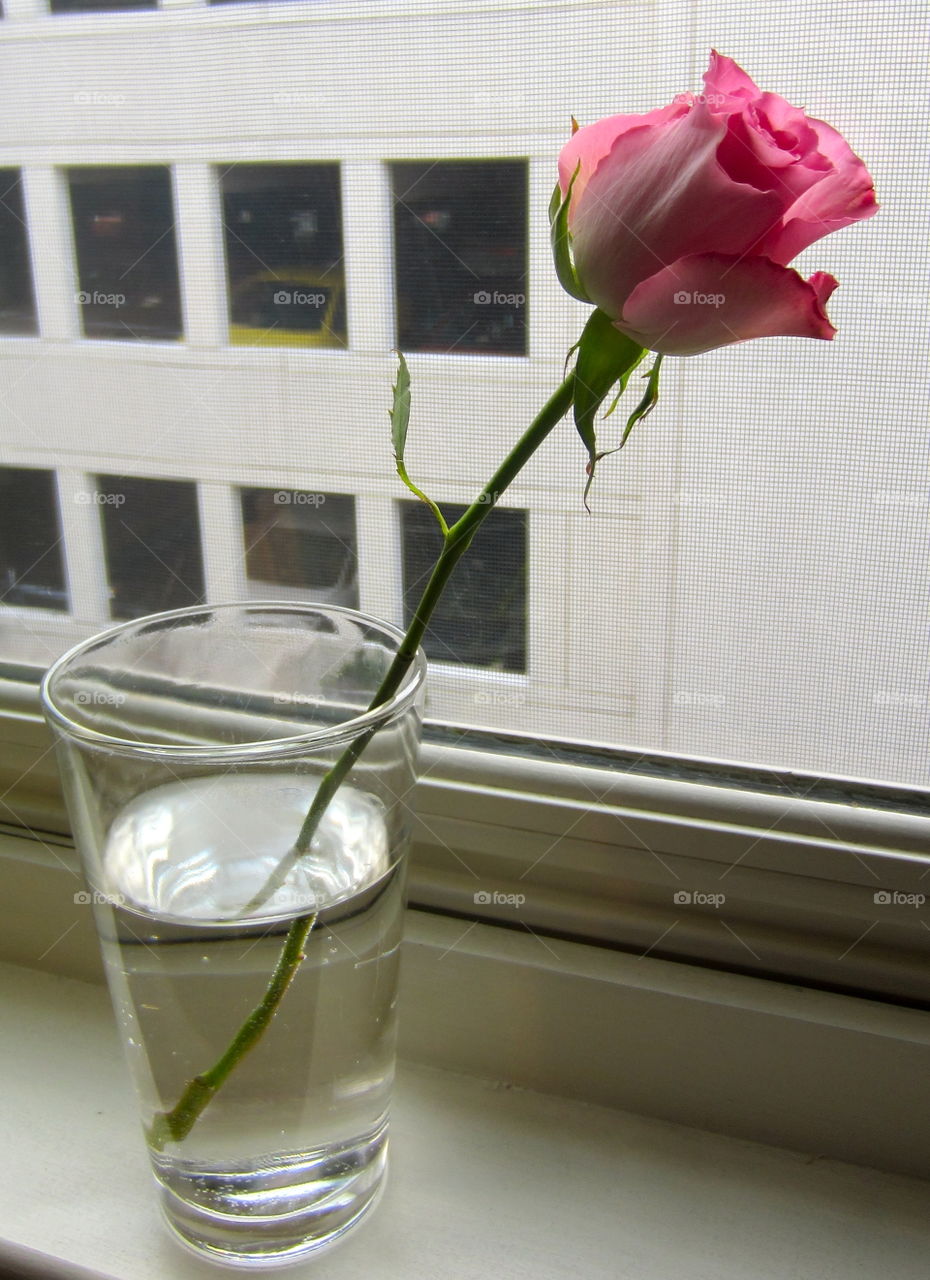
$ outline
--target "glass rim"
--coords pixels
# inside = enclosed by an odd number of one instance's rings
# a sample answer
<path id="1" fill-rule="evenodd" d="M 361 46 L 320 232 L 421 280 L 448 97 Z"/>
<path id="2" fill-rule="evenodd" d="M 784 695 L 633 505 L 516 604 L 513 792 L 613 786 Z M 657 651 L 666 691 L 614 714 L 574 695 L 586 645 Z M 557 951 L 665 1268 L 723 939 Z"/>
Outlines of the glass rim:
<path id="1" fill-rule="evenodd" d="M 59 705 L 52 686 L 76 659 L 105 642 L 151 623 L 233 611 L 339 615 L 362 621 L 394 642 L 398 649 L 405 633 L 389 622 L 346 606 L 269 599 L 203 604 L 146 615 L 115 624 L 71 646 L 50 665 L 39 684 L 40 703 L 47 721 L 71 740 L 129 756 L 155 756 L 205 762 L 238 760 L 258 756 L 288 756 L 326 744 L 339 745 L 379 728 L 410 708 L 425 682 L 427 665 L 423 648 L 419 646 L 397 690 L 387 701 L 339 723 L 284 736 L 229 743 L 170 743 L 119 737 L 81 723 Z"/>

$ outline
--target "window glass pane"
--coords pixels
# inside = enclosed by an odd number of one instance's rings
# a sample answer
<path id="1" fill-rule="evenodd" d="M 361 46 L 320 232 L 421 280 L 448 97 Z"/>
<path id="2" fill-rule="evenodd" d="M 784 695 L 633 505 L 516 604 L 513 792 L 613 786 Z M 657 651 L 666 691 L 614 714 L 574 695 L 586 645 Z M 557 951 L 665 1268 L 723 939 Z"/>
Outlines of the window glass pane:
<path id="1" fill-rule="evenodd" d="M 132 340 L 180 338 L 182 331 L 174 217 L 170 170 L 160 166 L 116 166 L 105 168 L 75 168 L 68 170 L 79 281 L 78 299 L 86 337 Z"/>
<path id="2" fill-rule="evenodd" d="M 193 482 L 99 475 L 96 502 L 101 511 L 111 602 L 111 616 L 115 619 L 130 619 L 154 612 L 196 605 L 205 599 L 197 493 L 197 486 Z"/>
<path id="3" fill-rule="evenodd" d="M 37 330 L 33 284 L 20 171 L 16 169 L 0 169 L 0 333 L 13 334 L 35 334 Z"/>
<path id="4" fill-rule="evenodd" d="M 526 670 L 527 577 L 527 511 L 498 507 L 486 518 L 465 557 L 459 563 L 426 633 L 423 650 L 436 662 L 462 664 L 513 672 Z M 402 517 L 405 625 L 409 623 L 441 546 L 441 536 L 433 513 L 421 502 L 402 502 Z M 464 513 L 466 507 L 443 504 L 443 515 L 451 525 Z"/>
<path id="5" fill-rule="evenodd" d="M 344 348 L 347 340 L 339 171 L 338 165 L 263 165 L 237 165 L 222 173 L 225 241 L 230 303 L 230 340 L 233 344 Z"/>
<path id="6" fill-rule="evenodd" d="M 249 488 L 241 491 L 246 563 L 250 594 L 253 598 L 304 599 L 350 607 L 358 607 L 355 501 L 351 496 L 304 491 Z"/>
<path id="7" fill-rule="evenodd" d="M 54 473 L 46 470 L 0 467 L 0 604 L 25 606 L 64 611 L 68 606 L 61 535 L 61 528 Z"/>
<path id="8" fill-rule="evenodd" d="M 526 355 L 527 235 L 527 178 L 525 161 L 430 162 L 392 164 L 398 344 L 403 350 Z"/>

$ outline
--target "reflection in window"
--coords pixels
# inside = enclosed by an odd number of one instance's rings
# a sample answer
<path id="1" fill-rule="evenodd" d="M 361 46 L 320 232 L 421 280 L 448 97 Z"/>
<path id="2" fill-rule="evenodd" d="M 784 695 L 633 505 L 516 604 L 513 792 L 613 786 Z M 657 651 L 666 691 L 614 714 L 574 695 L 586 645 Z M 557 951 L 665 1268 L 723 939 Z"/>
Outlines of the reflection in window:
<path id="1" fill-rule="evenodd" d="M 63 610 L 68 609 L 68 595 L 66 590 L 60 518 L 54 473 L 48 470 L 1 467 L 0 472 L 0 604 Z"/>
<path id="2" fill-rule="evenodd" d="M 249 488 L 241 491 L 247 574 L 252 598 L 301 599 L 356 608 L 358 604 L 355 499 L 350 496 L 316 492 Z"/>
<path id="3" fill-rule="evenodd" d="M 173 205 L 170 170 L 161 166 L 115 166 L 104 168 L 73 168 L 68 171 L 79 280 L 78 300 L 86 337 L 131 340 L 179 338 L 182 331 Z"/>
<path id="4" fill-rule="evenodd" d="M 347 343 L 339 169 L 337 164 L 238 165 L 222 173 L 225 237 L 230 303 L 230 342 L 240 345 L 277 345 L 344 348 Z"/>
<path id="5" fill-rule="evenodd" d="M 33 283 L 20 171 L 16 169 L 0 169 L 0 334 L 35 334 L 37 330 Z"/>
<path id="6" fill-rule="evenodd" d="M 194 482 L 98 475 L 95 501 L 101 512 L 113 619 L 128 619 L 163 610 L 192 606 L 205 601 L 197 491 Z"/>
<path id="7" fill-rule="evenodd" d="M 427 630 L 423 647 L 428 657 L 437 662 L 459 663 L 514 672 L 526 671 L 527 591 L 526 583 L 527 515 L 525 510 L 496 508 L 487 518 L 475 536 L 467 555 L 458 564 Z M 402 502 L 404 623 L 409 624 L 441 547 L 441 536 L 434 517 L 424 503 Z M 467 508 L 443 504 L 443 514 L 449 524 L 459 519 Z"/>
<path id="8" fill-rule="evenodd" d="M 454 161 L 392 164 L 398 344 L 403 350 L 526 355 L 527 229 L 527 170 L 523 161 Z"/>

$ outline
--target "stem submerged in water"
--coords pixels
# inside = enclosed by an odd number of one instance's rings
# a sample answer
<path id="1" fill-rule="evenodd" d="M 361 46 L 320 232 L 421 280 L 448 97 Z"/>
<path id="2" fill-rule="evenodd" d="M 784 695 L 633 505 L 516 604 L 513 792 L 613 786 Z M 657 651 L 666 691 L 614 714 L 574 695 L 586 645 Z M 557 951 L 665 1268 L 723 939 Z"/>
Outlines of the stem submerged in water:
<path id="1" fill-rule="evenodd" d="M 369 706 L 370 711 L 387 701 L 398 691 L 416 655 L 430 619 L 456 565 L 466 551 L 474 535 L 506 489 L 567 412 L 572 403 L 575 375 L 569 374 L 465 513 L 444 535 L 444 546 L 393 661 Z M 274 1015 L 304 956 L 303 949 L 317 916 L 313 914 L 297 917 L 290 927 L 274 971 L 262 999 L 245 1020 L 222 1055 L 210 1069 L 191 1078 L 173 1109 L 155 1115 L 148 1134 L 150 1144 L 159 1151 L 170 1141 L 182 1142 L 232 1070 L 261 1038 Z M 299 858 L 309 850 L 313 835 L 329 803 L 375 733 L 377 725 L 353 740 L 323 777 L 293 847 L 241 914 L 245 918 L 280 887 Z"/>
<path id="2" fill-rule="evenodd" d="M 161 1150 L 167 1141 L 179 1142 L 188 1134 L 203 1110 L 237 1064 L 262 1036 L 304 957 L 303 948 L 317 918 L 315 913 L 299 917 L 292 922 L 272 977 L 262 999 L 244 1022 L 224 1053 L 208 1071 L 192 1078 L 171 1112 L 157 1114 L 149 1131 L 149 1140 L 154 1149 Z"/>

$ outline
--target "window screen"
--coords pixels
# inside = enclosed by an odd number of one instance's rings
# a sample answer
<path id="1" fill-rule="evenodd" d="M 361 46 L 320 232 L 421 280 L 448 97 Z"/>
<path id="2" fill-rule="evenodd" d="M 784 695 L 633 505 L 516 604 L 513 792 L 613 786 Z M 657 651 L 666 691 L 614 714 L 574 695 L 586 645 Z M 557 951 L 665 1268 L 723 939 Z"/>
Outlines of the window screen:
<path id="1" fill-rule="evenodd" d="M 148 9 L 156 8 L 156 0 L 49 0 L 50 12 L 55 13 L 93 12 L 143 8 Z"/>
<path id="2" fill-rule="evenodd" d="M 354 497 L 297 490 L 270 490 L 250 488 L 241 492 L 246 567 L 250 594 L 256 598 L 296 598 L 354 608 L 358 607 L 357 544 Z"/>
<path id="3" fill-rule="evenodd" d="M 424 651 L 435 662 L 461 664 L 520 673 L 526 669 L 527 597 L 527 512 L 497 508 L 485 521 L 446 589 L 424 638 Z M 405 502 L 402 506 L 405 624 L 409 623 L 443 542 L 432 511 L 420 503 Z M 447 508 L 443 514 L 450 525 L 464 514 L 465 507 Z"/>
<path id="4" fill-rule="evenodd" d="M 0 605 L 65 611 L 68 605 L 62 550 L 62 540 L 54 471 L 1 467 L 0 472 Z"/>
<path id="5" fill-rule="evenodd" d="M 113 619 L 129 619 L 164 610 L 192 606 L 204 601 L 204 586 L 196 487 L 192 482 L 99 475 L 93 499 L 101 514 Z"/>
<path id="6" fill-rule="evenodd" d="M 527 225 L 526 164 L 520 162 L 492 161 L 457 162 L 437 160 L 426 163 L 396 163 L 391 166 L 394 213 L 394 249 L 398 344 L 406 351 L 426 351 L 520 355 L 526 354 L 526 293 Z"/>
<path id="7" fill-rule="evenodd" d="M 841 283 L 829 304 L 836 340 L 766 339 L 665 363 L 661 402 L 619 452 L 603 460 L 585 510 L 585 452 L 569 421 L 555 430 L 476 541 L 427 643 L 435 670 L 429 713 L 442 721 L 589 743 L 916 784 L 927 781 L 926 297 L 926 14 L 921 6 L 838 0 L 740 6 L 723 0 L 553 4 L 342 4 L 250 6 L 202 5 L 195 24 L 179 7 L 97 15 L 91 41 L 76 41 L 72 23 L 39 16 L 17 34 L 18 74 L 1 86 L 6 198 L 0 212 L 0 466 L 32 479 L 5 488 L 0 655 L 28 650 L 36 605 L 60 625 L 34 652 L 35 663 L 111 618 L 236 594 L 317 593 L 403 623 L 434 549 L 435 529 L 394 477 L 387 413 L 397 348 L 407 353 L 413 383 L 407 466 L 417 483 L 450 513 L 472 500 L 557 383 L 589 310 L 560 289 L 550 260 L 547 208 L 571 122 L 653 110 L 699 88 L 711 47 L 734 58 L 758 83 L 837 127 L 874 174 L 881 212 L 804 250 L 797 269 L 832 272 Z M 605 448 L 619 443 L 623 410 L 600 427 Z M 75 500 L 96 491 L 126 494 L 122 505 Z"/>
<path id="8" fill-rule="evenodd" d="M 347 346 L 344 264 L 338 165 L 237 165 L 222 171 L 225 243 L 230 302 L 230 339 L 235 345 Z"/>
<path id="9" fill-rule="evenodd" d="M 70 170 L 69 174 L 73 232 L 80 288 L 78 298 L 85 337 L 127 340 L 172 339 L 181 336 L 181 324 L 175 230 L 170 171 L 162 166 L 117 166 Z"/>
<path id="10" fill-rule="evenodd" d="M 0 334 L 34 334 L 37 328 L 31 265 L 20 172 L 16 169 L 0 169 Z"/>

